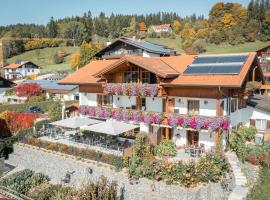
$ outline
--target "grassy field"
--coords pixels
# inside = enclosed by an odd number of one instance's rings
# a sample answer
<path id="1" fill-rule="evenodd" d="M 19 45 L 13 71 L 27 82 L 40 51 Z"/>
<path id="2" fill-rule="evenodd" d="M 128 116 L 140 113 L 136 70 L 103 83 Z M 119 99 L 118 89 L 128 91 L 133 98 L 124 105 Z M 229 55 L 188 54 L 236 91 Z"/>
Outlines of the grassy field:
<path id="1" fill-rule="evenodd" d="M 222 44 L 218 45 L 212 44 L 208 44 L 206 47 L 207 52 L 205 52 L 209 54 L 212 53 L 214 54 L 219 53 L 233 53 L 248 52 L 252 52 L 257 50 L 268 45 L 270 45 L 270 41 L 266 42 L 257 41 L 255 42 L 242 44 L 233 46 L 229 44 Z M 181 47 L 181 38 L 172 39 L 168 38 L 148 38 L 145 40 L 158 44 L 165 45 L 171 48 L 173 48 L 179 53 L 184 53 L 183 49 Z"/>
<path id="2" fill-rule="evenodd" d="M 247 199 L 250 200 L 269 200 L 270 198 L 270 169 L 262 169 L 260 174 L 260 180 L 258 184 L 254 187 L 251 193 L 248 197 Z"/>
<path id="3" fill-rule="evenodd" d="M 44 73 L 59 71 L 69 71 L 71 70 L 70 61 L 71 53 L 80 49 L 77 47 L 64 47 L 67 51 L 69 55 L 65 57 L 64 62 L 60 64 L 54 64 L 53 58 L 54 54 L 62 47 L 57 47 L 53 48 L 47 48 L 36 50 L 29 51 L 25 52 L 22 54 L 12 57 L 6 60 L 10 63 L 14 63 L 17 60 L 31 61 L 40 66 L 41 66 L 41 72 Z"/>

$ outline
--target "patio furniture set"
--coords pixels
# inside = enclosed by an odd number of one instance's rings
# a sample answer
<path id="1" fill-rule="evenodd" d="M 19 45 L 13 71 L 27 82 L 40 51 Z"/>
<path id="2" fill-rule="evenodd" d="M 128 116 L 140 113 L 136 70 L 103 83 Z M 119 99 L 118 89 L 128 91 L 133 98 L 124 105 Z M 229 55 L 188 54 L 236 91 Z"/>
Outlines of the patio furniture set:
<path id="1" fill-rule="evenodd" d="M 196 145 L 192 145 L 190 146 L 184 147 L 185 151 L 185 153 L 191 156 L 192 157 L 201 157 L 201 155 L 205 152 L 205 148 L 204 144 L 200 144 L 200 146 Z"/>

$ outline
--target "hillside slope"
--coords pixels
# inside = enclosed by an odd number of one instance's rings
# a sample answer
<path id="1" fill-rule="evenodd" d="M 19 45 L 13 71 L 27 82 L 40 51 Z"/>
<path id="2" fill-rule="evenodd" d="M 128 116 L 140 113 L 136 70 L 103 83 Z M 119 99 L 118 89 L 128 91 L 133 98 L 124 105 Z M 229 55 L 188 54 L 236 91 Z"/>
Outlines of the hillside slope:
<path id="1" fill-rule="evenodd" d="M 206 52 L 207 54 L 228 53 L 232 53 L 249 52 L 253 52 L 258 50 L 259 49 L 268 45 L 270 45 L 270 44 L 269 40 L 268 42 L 255 41 L 257 42 L 253 42 L 237 45 L 233 46 L 225 43 L 217 45 L 213 44 L 208 44 L 206 47 Z M 165 45 L 176 50 L 179 53 L 184 53 L 183 49 L 181 47 L 181 39 L 179 38 L 174 39 L 168 38 L 148 38 L 145 40 L 158 44 Z"/>
<path id="2" fill-rule="evenodd" d="M 55 47 L 53 48 L 49 48 L 39 49 L 28 51 L 16 56 L 12 57 L 8 59 L 7 60 L 8 63 L 13 63 L 17 60 L 31 61 L 40 66 L 41 66 L 41 72 L 43 73 L 59 71 L 70 71 L 71 69 L 70 63 L 71 53 L 79 50 L 79 47 Z M 67 52 L 69 55 L 65 57 L 64 62 L 60 64 L 55 64 L 53 58 L 54 54 L 61 48 L 65 48 Z"/>

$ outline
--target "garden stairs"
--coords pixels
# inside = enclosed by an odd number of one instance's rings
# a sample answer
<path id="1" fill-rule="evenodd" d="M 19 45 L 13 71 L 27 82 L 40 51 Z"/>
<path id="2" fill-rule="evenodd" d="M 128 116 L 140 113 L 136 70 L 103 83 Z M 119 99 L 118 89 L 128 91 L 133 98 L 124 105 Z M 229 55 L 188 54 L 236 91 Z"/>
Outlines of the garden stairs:
<path id="1" fill-rule="evenodd" d="M 241 170 L 239 161 L 235 153 L 233 152 L 227 152 L 226 155 L 230 164 L 232 168 L 235 179 L 235 185 L 233 189 L 233 190 L 229 196 L 229 200 L 241 200 L 246 199 L 249 189 L 247 185 L 247 180 L 245 176 Z"/>

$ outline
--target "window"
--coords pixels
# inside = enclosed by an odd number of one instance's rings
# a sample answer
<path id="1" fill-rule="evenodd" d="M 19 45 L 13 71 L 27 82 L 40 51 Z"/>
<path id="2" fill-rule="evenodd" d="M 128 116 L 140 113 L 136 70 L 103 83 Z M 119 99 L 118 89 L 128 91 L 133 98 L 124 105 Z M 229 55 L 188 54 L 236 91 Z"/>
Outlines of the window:
<path id="1" fill-rule="evenodd" d="M 231 111 L 232 113 L 236 111 L 237 109 L 237 99 L 231 99 Z"/>
<path id="2" fill-rule="evenodd" d="M 138 82 L 138 72 L 137 67 L 132 67 L 131 69 L 125 72 L 124 73 L 124 82 L 127 83 L 133 82 L 134 83 Z"/>
<path id="3" fill-rule="evenodd" d="M 146 99 L 145 98 L 141 98 L 141 110 L 145 111 L 146 109 Z"/>
<path id="4" fill-rule="evenodd" d="M 198 115 L 199 113 L 199 100 L 188 100 L 188 114 L 191 115 Z"/>
<path id="5" fill-rule="evenodd" d="M 112 106 L 113 104 L 113 96 L 111 95 L 97 95 L 97 100 L 98 106 Z"/>
<path id="6" fill-rule="evenodd" d="M 256 119 L 255 125 L 258 130 L 266 130 L 267 126 L 267 120 L 263 119 Z"/>
<path id="7" fill-rule="evenodd" d="M 151 81 L 151 73 L 148 71 L 144 71 L 146 70 L 142 71 L 142 83 L 150 83 Z"/>

